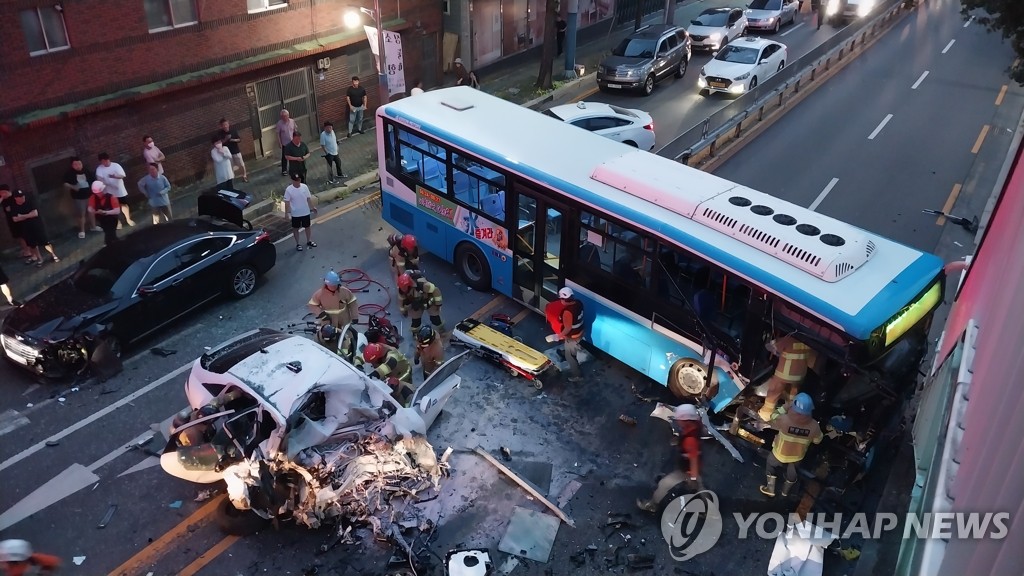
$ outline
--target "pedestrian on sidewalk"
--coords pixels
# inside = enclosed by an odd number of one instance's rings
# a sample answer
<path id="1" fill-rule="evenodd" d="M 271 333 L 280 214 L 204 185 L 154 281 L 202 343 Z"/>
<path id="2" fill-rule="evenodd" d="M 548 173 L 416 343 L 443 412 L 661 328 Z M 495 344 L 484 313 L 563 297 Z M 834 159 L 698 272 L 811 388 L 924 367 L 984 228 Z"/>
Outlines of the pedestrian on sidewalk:
<path id="1" fill-rule="evenodd" d="M 291 142 L 285 146 L 285 157 L 288 161 L 289 173 L 294 176 L 295 174 L 299 174 L 302 184 L 306 183 L 307 168 L 306 161 L 310 157 L 310 152 L 307 144 L 302 141 L 302 136 L 300 132 L 294 131 L 292 135 Z"/>
<path id="2" fill-rule="evenodd" d="M 13 194 L 14 201 L 13 220 L 21 225 L 23 236 L 30 252 L 30 256 L 25 264 L 33 264 L 37 267 L 41 267 L 43 263 L 40 248 L 44 248 L 49 254 L 54 264 L 60 261 L 47 237 L 45 227 L 39 215 L 35 202 L 31 199 L 21 190 L 16 190 Z"/>
<path id="3" fill-rule="evenodd" d="M 410 91 L 410 96 L 415 96 L 420 95 L 424 93 L 423 84 L 420 79 L 415 79 L 413 83 L 413 87 Z"/>
<path id="4" fill-rule="evenodd" d="M 469 73 L 465 66 L 464 66 L 462 58 L 455 58 L 454 62 L 453 71 L 456 78 L 456 86 L 469 85 Z"/>
<path id="5" fill-rule="evenodd" d="M 162 163 L 166 158 L 160 149 L 156 146 L 152 137 L 148 135 L 143 137 L 144 147 L 142 154 L 146 165 L 154 163 L 158 164 L 158 171 L 160 175 L 164 175 L 164 169 Z"/>
<path id="6" fill-rule="evenodd" d="M 348 137 L 357 132 L 362 135 L 363 118 L 366 102 L 366 89 L 360 86 L 360 80 L 358 76 L 353 76 L 351 80 L 352 84 L 347 90 L 346 94 L 346 98 L 349 109 Z"/>
<path id="7" fill-rule="evenodd" d="M 72 198 L 75 214 L 78 221 L 79 231 L 78 236 L 81 240 L 85 238 L 87 229 L 94 231 L 101 231 L 92 215 L 88 211 L 88 202 L 91 195 L 90 185 L 96 179 L 94 171 L 86 167 L 81 159 L 73 156 L 69 169 L 65 173 L 64 186 Z"/>
<path id="8" fill-rule="evenodd" d="M 2 267 L 0 267 L 0 291 L 6 299 L 8 304 L 13 307 L 20 306 L 20 302 L 14 299 L 9 285 L 10 279 L 6 274 Z"/>
<path id="9" fill-rule="evenodd" d="M 478 76 L 477 76 L 476 72 L 472 70 L 468 72 L 468 86 L 475 89 L 480 89 L 481 87 Z"/>
<path id="10" fill-rule="evenodd" d="M 288 161 L 285 156 L 285 147 L 291 142 L 292 136 L 297 130 L 296 123 L 290 117 L 290 112 L 286 109 L 280 110 L 280 118 L 276 125 L 276 133 L 281 149 L 281 172 L 282 176 L 288 176 Z"/>
<path id="11" fill-rule="evenodd" d="M 137 184 L 139 189 L 147 198 L 152 210 L 152 224 L 159 224 L 162 216 L 164 222 L 171 222 L 172 216 L 169 195 L 171 186 L 168 180 L 163 174 L 159 174 L 159 164 L 151 163 L 147 166 L 148 171 L 147 175 L 140 179 Z"/>
<path id="12" fill-rule="evenodd" d="M 17 239 L 21 248 L 21 257 L 26 258 L 30 257 L 30 251 L 21 232 L 22 228 L 21 225 L 13 220 L 14 210 L 14 199 L 9 185 L 5 184 L 0 184 L 0 207 L 2 207 L 9 231 L 12 237 Z"/>
<path id="13" fill-rule="evenodd" d="M 92 183 L 88 209 L 104 232 L 105 245 L 110 246 L 117 242 L 118 217 L 120 210 L 118 199 L 107 191 L 106 186 L 102 181 L 97 180 Z"/>
<path id="14" fill-rule="evenodd" d="M 131 219 L 129 207 L 126 200 L 128 195 L 124 182 L 126 174 L 120 164 L 111 161 L 110 155 L 105 152 L 99 154 L 98 158 L 100 163 L 96 170 L 96 178 L 104 183 L 108 187 L 108 192 L 118 199 L 121 214 L 120 217 L 121 221 L 128 226 L 135 226 L 135 222 Z"/>
<path id="15" fill-rule="evenodd" d="M 233 183 L 234 174 L 232 166 L 232 155 L 228 148 L 224 146 L 223 139 L 219 136 L 215 134 L 211 140 L 212 147 L 210 153 L 213 161 L 216 184 L 216 190 L 234 190 Z"/>
<path id="16" fill-rule="evenodd" d="M 234 172 L 241 172 L 243 182 L 248 182 L 247 175 L 247 169 L 239 146 L 240 140 L 238 133 L 230 128 L 230 123 L 225 117 L 219 120 L 220 130 L 219 135 L 220 135 L 224 146 L 228 149 L 232 156 L 233 168 Z"/>
<path id="17" fill-rule="evenodd" d="M 286 217 L 290 217 L 293 235 L 296 245 L 296 250 L 301 252 L 303 248 L 299 240 L 299 228 L 305 229 L 306 246 L 313 249 L 318 245 L 312 240 L 311 231 L 311 214 L 317 212 L 314 199 L 307 185 L 302 182 L 302 176 L 296 172 L 291 175 L 292 184 L 285 189 L 283 198 Z"/>
<path id="18" fill-rule="evenodd" d="M 331 122 L 327 121 L 323 126 L 324 128 L 320 135 L 320 143 L 324 152 L 324 157 L 328 166 L 327 179 L 328 184 L 335 184 L 334 171 L 336 171 L 336 176 L 339 181 L 345 177 L 340 162 L 337 135 Z"/>
<path id="19" fill-rule="evenodd" d="M 560 13 L 556 15 L 556 32 L 557 54 L 560 57 L 563 53 L 567 24 Z"/>

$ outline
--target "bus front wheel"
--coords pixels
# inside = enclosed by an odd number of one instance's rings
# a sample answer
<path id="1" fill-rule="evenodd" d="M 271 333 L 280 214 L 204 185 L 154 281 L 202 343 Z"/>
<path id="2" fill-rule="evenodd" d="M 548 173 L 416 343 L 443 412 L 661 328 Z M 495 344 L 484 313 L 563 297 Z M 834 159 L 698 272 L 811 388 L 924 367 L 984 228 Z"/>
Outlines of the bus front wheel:
<path id="1" fill-rule="evenodd" d="M 707 383 L 707 366 L 698 360 L 690 358 L 684 358 L 677 361 L 672 367 L 669 374 L 668 388 L 676 398 L 683 399 L 698 396 L 704 393 Z"/>
<path id="2" fill-rule="evenodd" d="M 478 291 L 488 291 L 491 287 L 491 275 L 489 264 L 484 255 L 475 245 L 468 243 L 463 243 L 456 249 L 455 261 L 459 274 L 464 283 Z"/>

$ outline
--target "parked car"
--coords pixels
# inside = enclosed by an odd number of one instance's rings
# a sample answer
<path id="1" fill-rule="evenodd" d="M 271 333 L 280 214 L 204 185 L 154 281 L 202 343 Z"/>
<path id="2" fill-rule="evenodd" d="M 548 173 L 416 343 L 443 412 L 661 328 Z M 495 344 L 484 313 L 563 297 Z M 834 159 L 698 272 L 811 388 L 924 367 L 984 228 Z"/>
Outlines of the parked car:
<path id="1" fill-rule="evenodd" d="M 742 8 L 713 8 L 704 10 L 697 18 L 693 19 L 687 31 L 691 40 L 692 49 L 716 51 L 733 40 L 743 35 L 747 28 L 747 19 Z"/>
<path id="2" fill-rule="evenodd" d="M 394 399 L 389 384 L 372 378 L 337 354 L 308 338 L 264 328 L 247 332 L 208 351 L 195 361 L 184 385 L 188 407 L 173 418 L 160 463 L 167 474 L 196 483 L 227 482 L 228 501 L 221 511 L 221 527 L 230 532 L 239 530 L 247 514 L 250 521 L 290 518 L 309 527 L 350 514 L 364 516 L 384 511 L 370 503 L 377 491 L 404 480 L 407 488 L 419 483 L 436 485 L 441 474 L 435 453 L 424 436 L 462 381 L 457 371 L 468 357 L 466 352 L 449 360 L 418 387 L 407 408 Z"/>
<path id="3" fill-rule="evenodd" d="M 544 114 L 559 120 L 590 131 L 605 137 L 645 150 L 651 150 L 655 145 L 655 137 L 653 120 L 650 114 L 640 110 L 623 108 L 605 103 L 582 102 L 557 106 L 547 109 Z"/>
<path id="4" fill-rule="evenodd" d="M 5 318 L 0 335 L 0 343 L 8 360 L 42 377 L 65 377 L 82 373 L 99 357 L 120 358 L 121 347 L 150 334 L 223 293 L 238 299 L 246 297 L 257 287 L 257 279 L 276 264 L 276 251 L 267 232 L 261 229 L 249 230 L 217 218 L 201 217 L 150 226 L 126 235 L 114 246 L 104 247 L 69 276 L 18 307 Z"/>
<path id="5" fill-rule="evenodd" d="M 598 85 L 601 90 L 639 90 L 645 95 L 651 94 L 657 82 L 673 74 L 679 79 L 685 74 L 691 54 L 690 39 L 684 29 L 669 25 L 652 25 L 641 28 L 621 41 L 617 47 L 599 64 L 596 76 Z"/>
<path id="6" fill-rule="evenodd" d="M 782 70 L 785 65 L 788 51 L 785 45 L 774 41 L 752 37 L 746 37 L 726 46 L 702 68 L 698 81 L 698 87 L 702 93 L 724 92 L 732 94 L 742 94 L 756 87 L 759 82 L 765 80 Z"/>
<path id="7" fill-rule="evenodd" d="M 844 26 L 853 20 L 867 16 L 874 8 L 876 4 L 875 0 L 827 0 L 825 7 L 825 12 L 826 18 L 830 25 L 837 27 Z"/>
<path id="8" fill-rule="evenodd" d="M 799 7 L 799 0 L 752 0 L 746 12 L 748 30 L 756 30 L 778 32 L 783 24 L 795 22 L 795 16 Z"/>

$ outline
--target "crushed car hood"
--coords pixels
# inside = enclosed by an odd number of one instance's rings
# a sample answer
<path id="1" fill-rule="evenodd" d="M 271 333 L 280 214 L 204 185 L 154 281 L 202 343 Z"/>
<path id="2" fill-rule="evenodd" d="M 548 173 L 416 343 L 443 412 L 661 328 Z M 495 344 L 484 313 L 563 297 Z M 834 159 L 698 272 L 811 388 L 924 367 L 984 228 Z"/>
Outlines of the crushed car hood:
<path id="1" fill-rule="evenodd" d="M 116 303 L 104 297 L 99 297 L 77 290 L 70 277 L 42 292 L 11 312 L 4 321 L 4 326 L 37 339 L 60 340 L 74 333 L 78 328 L 116 308 Z"/>

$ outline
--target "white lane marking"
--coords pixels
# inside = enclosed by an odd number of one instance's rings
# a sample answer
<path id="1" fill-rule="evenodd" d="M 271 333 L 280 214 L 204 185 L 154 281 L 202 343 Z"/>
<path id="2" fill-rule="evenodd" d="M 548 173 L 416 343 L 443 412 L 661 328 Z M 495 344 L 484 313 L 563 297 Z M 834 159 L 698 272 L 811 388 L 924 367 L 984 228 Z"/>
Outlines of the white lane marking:
<path id="1" fill-rule="evenodd" d="M 0 515 L 0 530 L 6 529 L 53 504 L 98 481 L 100 478 L 80 464 L 75 463 L 57 475 L 12 506 Z"/>
<path id="2" fill-rule="evenodd" d="M 30 423 L 30 421 L 26 416 L 15 410 L 11 409 L 0 413 L 0 437 L 21 427 Z"/>
<path id="3" fill-rule="evenodd" d="M 929 71 L 925 70 L 922 74 L 912 86 L 911 88 L 912 90 L 916 90 L 923 81 L 928 75 Z"/>
<path id="4" fill-rule="evenodd" d="M 781 38 L 787 35 L 801 27 L 805 25 L 805 24 L 806 23 L 802 22 L 798 24 L 797 24 L 784 33 L 780 34 Z"/>
<path id="5" fill-rule="evenodd" d="M 943 54 L 947 53 L 950 48 L 952 47 L 955 42 L 955 39 L 949 41 L 949 42 L 942 51 L 941 53 Z"/>
<path id="6" fill-rule="evenodd" d="M 868 137 L 869 140 L 873 140 L 887 124 L 893 116 L 892 114 L 888 114 L 874 130 L 872 131 Z"/>
<path id="7" fill-rule="evenodd" d="M 974 20 L 974 16 L 973 15 L 964 23 L 963 28 L 967 28 L 972 22 Z"/>
<path id="8" fill-rule="evenodd" d="M 811 211 L 815 210 L 830 192 L 837 183 L 839 178 L 832 178 L 831 180 L 822 191 L 809 207 Z"/>
<path id="9" fill-rule="evenodd" d="M 0 463 L 0 472 L 12 466 L 43 449 L 48 441 L 58 441 L 121 408 L 129 403 L 177 377 L 191 367 L 193 363 L 191 361 L 171 372 L 144 387 L 67 428 L 42 440 L 10 458 Z"/>
<path id="10" fill-rule="evenodd" d="M 135 449 L 137 445 L 146 443 L 154 438 L 156 434 L 153 430 L 149 430 L 137 436 L 120 447 L 116 449 L 87 467 L 88 471 L 95 472 L 118 457 L 130 451 Z"/>

